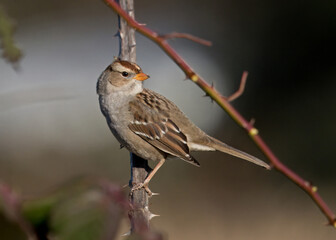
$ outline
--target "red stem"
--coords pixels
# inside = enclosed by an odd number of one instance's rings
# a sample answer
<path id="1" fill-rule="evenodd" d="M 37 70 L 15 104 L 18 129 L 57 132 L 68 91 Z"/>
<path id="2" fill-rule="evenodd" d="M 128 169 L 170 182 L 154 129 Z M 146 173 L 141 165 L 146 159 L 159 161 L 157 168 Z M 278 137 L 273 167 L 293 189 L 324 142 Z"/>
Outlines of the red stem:
<path id="1" fill-rule="evenodd" d="M 190 34 L 184 33 L 179 33 L 173 32 L 173 33 L 162 35 L 161 37 L 167 40 L 169 39 L 180 38 L 184 38 L 195 42 L 206 46 L 210 46 L 213 44 L 210 41 L 194 36 Z"/>
<path id="2" fill-rule="evenodd" d="M 215 101 L 235 120 L 237 124 L 244 128 L 248 133 L 252 139 L 270 161 L 274 168 L 287 177 L 305 191 L 313 200 L 327 218 L 330 224 L 336 228 L 336 218 L 334 214 L 317 192 L 317 187 L 313 186 L 307 181 L 302 178 L 282 163 L 274 154 L 260 136 L 257 129 L 252 126 L 249 122 L 242 117 L 238 111 L 234 109 L 227 99 L 218 92 L 214 87 L 210 85 L 192 69 L 172 47 L 167 43 L 166 39 L 150 29 L 140 24 L 133 19 L 129 17 L 127 13 L 122 10 L 115 0 L 104 0 L 116 13 L 126 20 L 128 24 L 140 33 L 153 41 L 160 46 L 182 70 L 186 75 L 186 76 L 198 85 L 202 89 Z"/>
<path id="3" fill-rule="evenodd" d="M 243 94 L 245 87 L 248 74 L 247 70 L 246 72 L 245 70 L 242 75 L 242 76 L 239 89 L 234 93 L 231 96 L 227 97 L 227 101 L 231 102 L 239 97 Z"/>

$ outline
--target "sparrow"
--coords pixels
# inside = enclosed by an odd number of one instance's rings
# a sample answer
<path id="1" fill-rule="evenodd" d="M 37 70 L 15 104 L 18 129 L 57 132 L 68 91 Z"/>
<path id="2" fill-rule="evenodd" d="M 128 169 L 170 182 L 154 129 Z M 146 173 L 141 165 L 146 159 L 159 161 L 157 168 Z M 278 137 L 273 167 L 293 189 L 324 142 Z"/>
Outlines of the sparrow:
<path id="1" fill-rule="evenodd" d="M 150 196 L 151 192 L 148 186 L 149 182 L 163 164 L 168 157 L 176 157 L 196 166 L 200 166 L 199 162 L 189 153 L 193 151 L 220 151 L 251 162 L 267 169 L 271 169 L 269 165 L 255 157 L 234 148 L 208 135 L 190 121 L 186 115 L 171 101 L 159 94 L 143 87 L 142 82 L 150 77 L 136 64 L 128 61 L 117 59 L 102 72 L 98 79 L 97 86 L 97 91 L 101 111 L 104 116 L 111 131 L 122 147 L 123 146 L 133 153 L 144 159 L 158 162 L 154 168 L 148 175 L 143 183 L 133 186 L 132 191 L 144 188 Z"/>

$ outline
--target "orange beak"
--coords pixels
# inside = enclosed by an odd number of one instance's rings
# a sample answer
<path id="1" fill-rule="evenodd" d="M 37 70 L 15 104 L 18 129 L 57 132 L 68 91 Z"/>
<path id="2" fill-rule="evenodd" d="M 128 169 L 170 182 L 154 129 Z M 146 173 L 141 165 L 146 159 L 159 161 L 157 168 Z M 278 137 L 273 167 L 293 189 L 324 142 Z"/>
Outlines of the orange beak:
<path id="1" fill-rule="evenodd" d="M 138 75 L 137 73 L 133 79 L 140 81 L 143 81 L 149 78 L 149 75 L 148 75 L 144 73 L 138 73 Z"/>

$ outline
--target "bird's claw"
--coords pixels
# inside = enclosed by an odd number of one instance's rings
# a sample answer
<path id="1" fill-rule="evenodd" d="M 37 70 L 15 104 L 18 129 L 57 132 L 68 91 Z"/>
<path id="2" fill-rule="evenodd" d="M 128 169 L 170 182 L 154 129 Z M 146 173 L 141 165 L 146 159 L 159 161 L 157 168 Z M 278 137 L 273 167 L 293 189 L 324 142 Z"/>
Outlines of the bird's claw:
<path id="1" fill-rule="evenodd" d="M 153 194 L 150 189 L 149 190 L 148 184 L 144 183 L 139 183 L 134 185 L 133 186 L 131 190 L 131 194 L 133 194 L 134 191 L 139 190 L 143 188 L 145 189 L 145 190 L 149 196 L 150 198 Z"/>

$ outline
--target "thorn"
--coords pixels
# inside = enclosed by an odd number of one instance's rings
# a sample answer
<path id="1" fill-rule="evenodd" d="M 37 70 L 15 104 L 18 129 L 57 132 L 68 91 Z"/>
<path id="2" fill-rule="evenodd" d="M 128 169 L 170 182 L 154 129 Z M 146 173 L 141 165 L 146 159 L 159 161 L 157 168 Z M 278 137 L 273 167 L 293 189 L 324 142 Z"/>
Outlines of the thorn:
<path id="1" fill-rule="evenodd" d="M 125 146 L 121 144 L 120 145 L 120 149 L 124 148 Z"/>
<path id="2" fill-rule="evenodd" d="M 156 196 L 160 195 L 160 193 L 156 193 L 152 192 L 152 196 Z"/>
<path id="3" fill-rule="evenodd" d="M 126 237 L 131 235 L 131 230 L 129 230 L 129 231 L 121 235 L 121 237 Z"/>
<path id="4" fill-rule="evenodd" d="M 211 82 L 211 88 L 214 89 L 214 82 Z"/>
<path id="5" fill-rule="evenodd" d="M 118 35 L 121 39 L 124 39 L 125 35 L 124 33 L 119 30 Z"/>
<path id="6" fill-rule="evenodd" d="M 140 26 L 146 26 L 148 24 L 144 23 L 139 23 Z"/>
<path id="7" fill-rule="evenodd" d="M 150 220 L 155 217 L 159 217 L 160 215 L 155 214 L 151 213 L 149 215 L 149 220 Z"/>
<path id="8" fill-rule="evenodd" d="M 309 187 L 314 188 L 313 184 L 311 184 L 313 183 L 309 181 L 305 181 L 305 185 L 309 188 Z M 312 190 L 314 191 L 313 188 Z"/>
<path id="9" fill-rule="evenodd" d="M 334 219 L 329 222 L 324 223 L 325 226 L 331 226 L 335 228 L 336 228 L 336 219 Z"/>
<path id="10" fill-rule="evenodd" d="M 209 97 L 211 96 L 207 93 L 206 93 L 202 96 L 205 97 Z"/>
<path id="11" fill-rule="evenodd" d="M 118 32 L 114 34 L 113 37 L 119 37 L 120 33 L 119 35 L 119 31 L 116 31 Z"/>
<path id="12" fill-rule="evenodd" d="M 254 126 L 254 125 L 256 121 L 254 118 L 251 118 L 251 120 L 249 122 L 250 125 L 253 126 Z"/>

